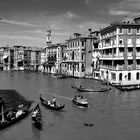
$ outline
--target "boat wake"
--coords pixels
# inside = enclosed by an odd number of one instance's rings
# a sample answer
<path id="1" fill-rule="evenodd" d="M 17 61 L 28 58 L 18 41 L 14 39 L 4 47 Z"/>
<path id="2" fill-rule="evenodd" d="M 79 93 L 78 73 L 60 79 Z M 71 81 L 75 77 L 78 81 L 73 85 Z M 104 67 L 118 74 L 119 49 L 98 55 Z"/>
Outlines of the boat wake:
<path id="1" fill-rule="evenodd" d="M 54 96 L 58 98 L 66 99 L 67 100 L 71 100 L 71 98 L 59 95 L 55 94 L 56 93 L 51 93 L 46 91 L 42 92 L 44 91 L 40 91 L 40 94 L 52 96 Z"/>

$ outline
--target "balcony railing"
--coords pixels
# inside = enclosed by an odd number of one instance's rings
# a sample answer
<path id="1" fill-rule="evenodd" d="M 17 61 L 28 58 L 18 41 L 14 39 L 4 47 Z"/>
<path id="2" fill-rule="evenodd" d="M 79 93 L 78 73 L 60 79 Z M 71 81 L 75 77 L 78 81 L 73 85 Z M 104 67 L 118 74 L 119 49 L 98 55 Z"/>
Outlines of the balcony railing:
<path id="1" fill-rule="evenodd" d="M 117 70 L 123 70 L 124 69 L 123 65 L 112 66 L 110 65 L 103 65 L 99 67 L 104 68 L 105 68 Z"/>

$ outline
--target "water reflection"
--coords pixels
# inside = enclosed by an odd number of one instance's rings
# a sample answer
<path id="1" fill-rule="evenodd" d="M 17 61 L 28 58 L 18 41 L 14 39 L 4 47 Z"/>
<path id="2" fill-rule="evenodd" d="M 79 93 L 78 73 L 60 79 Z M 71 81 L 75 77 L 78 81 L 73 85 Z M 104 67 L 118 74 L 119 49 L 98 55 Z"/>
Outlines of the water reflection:
<path id="1" fill-rule="evenodd" d="M 40 131 L 42 130 L 37 129 L 32 123 L 32 129 L 33 139 L 36 140 L 40 140 Z"/>

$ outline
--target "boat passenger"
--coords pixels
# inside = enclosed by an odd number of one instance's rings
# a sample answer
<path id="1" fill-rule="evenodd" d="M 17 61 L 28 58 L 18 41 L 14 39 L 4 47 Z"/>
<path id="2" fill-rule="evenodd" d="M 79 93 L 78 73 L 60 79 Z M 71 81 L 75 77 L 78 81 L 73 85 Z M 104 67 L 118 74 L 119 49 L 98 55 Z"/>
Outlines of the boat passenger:
<path id="1" fill-rule="evenodd" d="M 78 95 L 79 100 L 80 99 L 83 99 L 83 96 L 82 95 Z"/>
<path id="2" fill-rule="evenodd" d="M 12 120 L 10 119 L 14 116 L 14 112 L 11 110 L 10 109 L 7 115 L 7 120 Z"/>
<path id="3" fill-rule="evenodd" d="M 57 98 L 53 97 L 52 101 L 54 105 L 55 107 L 56 105 L 56 99 Z"/>
<path id="4" fill-rule="evenodd" d="M 49 100 L 48 101 L 48 105 L 50 105 L 51 104 Z"/>
<path id="5" fill-rule="evenodd" d="M 23 114 L 23 111 L 22 110 L 18 110 L 16 114 L 16 118 Z"/>

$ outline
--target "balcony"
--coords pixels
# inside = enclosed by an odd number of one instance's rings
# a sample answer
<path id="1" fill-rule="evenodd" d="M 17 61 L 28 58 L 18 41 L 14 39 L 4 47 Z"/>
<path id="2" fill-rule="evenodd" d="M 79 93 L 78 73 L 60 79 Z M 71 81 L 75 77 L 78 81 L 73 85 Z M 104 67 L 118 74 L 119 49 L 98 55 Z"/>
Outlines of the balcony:
<path id="1" fill-rule="evenodd" d="M 112 66 L 110 65 L 103 65 L 99 67 L 107 69 L 119 70 L 123 70 L 124 69 L 123 65 Z"/>

